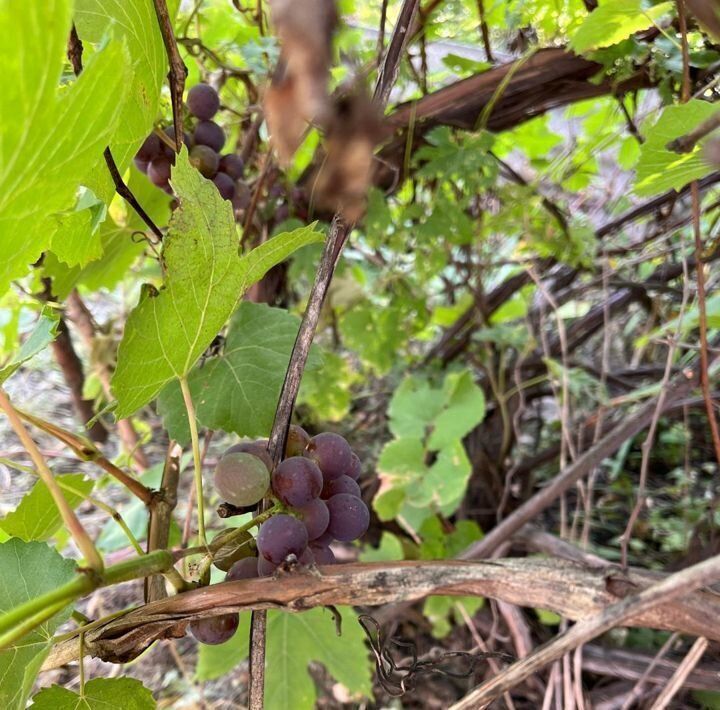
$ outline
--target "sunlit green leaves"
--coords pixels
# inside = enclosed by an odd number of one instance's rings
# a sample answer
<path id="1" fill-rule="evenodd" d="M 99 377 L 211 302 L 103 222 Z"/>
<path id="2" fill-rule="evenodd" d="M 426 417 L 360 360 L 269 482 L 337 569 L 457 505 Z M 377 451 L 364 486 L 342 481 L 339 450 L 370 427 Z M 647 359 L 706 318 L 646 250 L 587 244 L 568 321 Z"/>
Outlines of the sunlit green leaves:
<path id="1" fill-rule="evenodd" d="M 207 359 L 192 370 L 188 379 L 198 422 L 209 429 L 233 432 L 241 436 L 256 437 L 269 436 L 280 391 L 300 322 L 299 318 L 283 310 L 249 302 L 242 302 L 232 318 L 221 354 Z M 158 404 L 166 429 L 171 437 L 183 443 L 189 441 L 190 435 L 186 410 L 179 385 L 171 382 L 160 394 Z M 321 361 L 317 348 L 312 348 L 306 367 L 311 371 L 318 367 Z"/>
<path id="2" fill-rule="evenodd" d="M 0 368 L 0 385 L 9 377 L 24 363 L 41 351 L 55 339 L 57 332 L 59 314 L 46 306 L 42 311 L 37 323 L 19 350 L 6 365 Z"/>
<path id="3" fill-rule="evenodd" d="M 222 199 L 214 185 L 202 177 L 188 162 L 187 151 L 184 146 L 172 174 L 171 182 L 180 200 L 180 206 L 174 213 L 163 247 L 165 283 L 160 292 L 145 286 L 138 305 L 128 318 L 118 355 L 118 366 L 112 381 L 113 391 L 118 400 L 117 417 L 126 417 L 153 399 L 169 381 L 186 376 L 231 314 L 247 287 L 258 280 L 273 266 L 283 260 L 299 247 L 322 240 L 322 236 L 313 225 L 273 237 L 242 257 L 238 257 L 238 238 L 230 204 Z"/>
<path id="4" fill-rule="evenodd" d="M 0 292 L 4 291 L 11 279 L 24 275 L 27 269 L 49 245 L 57 224 L 53 215 L 72 208 L 81 182 L 114 134 L 127 86 L 128 69 L 124 50 L 119 42 L 111 42 L 90 60 L 80 78 L 68 86 L 59 87 L 67 39 L 71 22 L 71 4 L 69 0 L 29 1 L 9 0 L 0 4 L 0 27 L 4 40 L 0 45 L 0 73 L 4 78 L 0 101 L 3 129 L 0 133 Z"/>
<path id="5" fill-rule="evenodd" d="M 26 542 L 13 538 L 0 545 L 0 614 L 61 585 L 73 578 L 75 573 L 75 564 L 70 560 L 66 560 L 45 544 L 38 542 Z M 61 623 L 69 616 L 70 606 L 63 610 L 6 649 L 0 651 L 0 707 L 9 710 L 20 710 L 24 708 L 34 680 L 50 648 L 52 635 Z"/>
<path id="6" fill-rule="evenodd" d="M 36 710 L 77 710 L 81 708 L 89 710 L 154 710 L 156 704 L 150 691 L 138 680 L 130 678 L 98 678 L 88 681 L 83 688 L 82 695 L 57 685 L 41 690 L 33 699 L 32 707 Z"/>
<path id="7" fill-rule="evenodd" d="M 715 105 L 708 102 L 692 99 L 688 103 L 666 107 L 655 124 L 645 131 L 646 139 L 641 147 L 636 176 L 635 191 L 638 195 L 648 196 L 671 189 L 678 190 L 693 180 L 700 179 L 714 169 L 703 159 L 700 145 L 687 153 L 677 153 L 667 149 L 667 143 L 689 132 L 718 111 Z"/>
<path id="8" fill-rule="evenodd" d="M 571 38 L 570 45 L 579 54 L 603 47 L 608 47 L 625 39 L 636 32 L 646 29 L 652 26 L 664 15 L 672 11 L 674 3 L 670 2 L 664 2 L 651 6 L 641 0 L 600 0 L 598 7 L 592 12 L 587 17 Z"/>

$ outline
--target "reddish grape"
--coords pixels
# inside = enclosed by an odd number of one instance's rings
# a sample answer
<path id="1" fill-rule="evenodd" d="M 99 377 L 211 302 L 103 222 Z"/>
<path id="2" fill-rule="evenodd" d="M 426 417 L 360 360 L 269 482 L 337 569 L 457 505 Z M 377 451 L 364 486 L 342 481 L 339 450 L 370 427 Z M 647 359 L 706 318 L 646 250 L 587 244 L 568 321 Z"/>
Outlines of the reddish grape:
<path id="1" fill-rule="evenodd" d="M 189 151 L 193 147 L 194 143 L 191 135 L 188 131 L 183 131 L 183 142 Z M 164 132 L 171 140 L 174 144 L 175 138 L 175 128 L 173 123 L 163 129 Z M 174 156 L 175 152 L 169 146 L 165 145 L 166 149 L 170 151 Z"/>
<path id="2" fill-rule="evenodd" d="M 259 577 L 263 577 L 272 576 L 275 572 L 278 566 L 262 557 L 258 557 L 257 566 L 257 572 Z"/>
<path id="3" fill-rule="evenodd" d="M 313 553 L 309 547 L 307 547 L 302 554 L 298 559 L 298 562 L 303 565 L 310 565 L 315 563 L 315 559 Z"/>
<path id="4" fill-rule="evenodd" d="M 341 493 L 334 496 L 326 502 L 330 513 L 330 519 L 327 531 L 337 540 L 347 542 L 360 538 L 367 531 L 369 524 L 369 510 L 363 501 L 357 497 L 346 493 Z"/>
<path id="5" fill-rule="evenodd" d="M 239 621 L 239 615 L 236 613 L 228 614 L 198 619 L 191 622 L 189 628 L 194 637 L 202 643 L 210 645 L 216 645 L 221 644 L 229 640 L 235 633 L 238 627 Z"/>
<path id="6" fill-rule="evenodd" d="M 205 145 L 195 145 L 190 152 L 190 163 L 205 177 L 211 179 L 217 172 L 219 161 L 218 154 L 211 148 Z"/>
<path id="7" fill-rule="evenodd" d="M 227 154 L 222 156 L 220 160 L 219 170 L 224 173 L 225 173 L 235 180 L 242 178 L 244 171 L 244 162 L 241 157 L 235 154 Z"/>
<path id="8" fill-rule="evenodd" d="M 307 530 L 309 540 L 315 540 L 325 533 L 329 522 L 329 511 L 325 502 L 319 498 L 312 501 L 306 506 L 296 509 Z"/>
<path id="9" fill-rule="evenodd" d="M 318 467 L 311 461 L 303 457 L 295 456 L 282 461 L 272 474 L 272 487 L 273 491 L 280 501 L 287 505 L 294 507 L 303 507 L 319 496 L 323 485 L 322 475 Z"/>
<path id="10" fill-rule="evenodd" d="M 206 84 L 197 84 L 190 89 L 187 95 L 187 105 L 189 110 L 192 115 L 202 120 L 209 120 L 216 114 L 219 108 L 220 102 L 218 94 L 214 88 Z"/>
<path id="11" fill-rule="evenodd" d="M 344 493 L 356 496 L 361 498 L 361 493 L 360 488 L 356 481 L 346 475 L 329 481 L 325 481 L 321 494 L 321 498 L 326 500 L 340 493 Z"/>
<path id="12" fill-rule="evenodd" d="M 351 466 L 345 474 L 357 482 L 361 474 L 362 470 L 362 466 L 359 457 L 353 451 L 351 458 Z"/>
<path id="13" fill-rule="evenodd" d="M 148 163 L 157 158 L 162 154 L 162 143 L 159 137 L 155 133 L 151 133 L 145 140 L 138 150 L 135 157 L 138 160 Z"/>
<path id="14" fill-rule="evenodd" d="M 233 505 L 240 506 L 252 505 L 263 498 L 268 489 L 269 481 L 269 474 L 266 466 L 259 458 L 249 453 L 236 452 L 222 456 L 216 467 L 214 478 L 215 486 L 222 498 Z"/>
<path id="15" fill-rule="evenodd" d="M 328 547 L 334 540 L 333 536 L 327 531 L 316 539 L 311 542 L 314 546 L 318 545 Z"/>
<path id="16" fill-rule="evenodd" d="M 145 161 L 135 157 L 133 160 L 135 167 L 142 173 L 146 174 L 149 166 L 149 161 Z"/>
<path id="17" fill-rule="evenodd" d="M 267 440 L 258 440 L 256 441 L 240 442 L 228 448 L 224 455 L 239 452 L 251 454 L 262 460 L 265 464 L 269 472 L 273 469 L 273 461 L 267 450 Z"/>
<path id="18" fill-rule="evenodd" d="M 346 440 L 340 435 L 330 432 L 323 432 L 311 438 L 305 452 L 305 456 L 315 461 L 326 480 L 332 480 L 345 474 L 352 466 L 352 451 Z"/>
<path id="19" fill-rule="evenodd" d="M 307 531 L 304 524 L 298 519 L 286 514 L 279 514 L 270 518 L 261 525 L 257 537 L 257 545 L 260 555 L 274 564 L 279 566 L 291 553 L 299 558 L 307 545 L 308 541 Z"/>
<path id="20" fill-rule="evenodd" d="M 336 563 L 335 555 L 329 546 L 314 544 L 316 543 L 311 543 L 310 548 L 313 554 L 316 565 L 328 565 Z"/>
<path id="21" fill-rule="evenodd" d="M 196 126 L 193 137 L 196 145 L 205 145 L 219 152 L 222 148 L 225 142 L 225 134 L 223 130 L 219 125 L 212 121 L 202 121 Z"/>
<path id="22" fill-rule="evenodd" d="M 164 187 L 168 185 L 171 172 L 171 163 L 166 157 L 162 156 L 150 162 L 148 167 L 147 174 L 148 177 L 153 184 L 159 187 Z"/>
<path id="23" fill-rule="evenodd" d="M 235 194 L 232 200 L 233 210 L 245 210 L 250 205 L 252 198 L 252 193 L 247 184 L 241 181 L 235 183 Z"/>
<path id="24" fill-rule="evenodd" d="M 234 581 L 254 578 L 258 577 L 258 557 L 247 557 L 237 561 L 231 566 L 226 575 L 226 581 Z"/>
<path id="25" fill-rule="evenodd" d="M 234 195 L 234 181 L 230 176 L 224 173 L 218 172 L 213 179 L 213 181 L 217 188 L 221 196 L 225 200 L 231 200 Z"/>
<path id="26" fill-rule="evenodd" d="M 306 431 L 298 425 L 290 425 L 287 438 L 285 450 L 285 458 L 300 456 L 302 456 L 310 438 Z"/>

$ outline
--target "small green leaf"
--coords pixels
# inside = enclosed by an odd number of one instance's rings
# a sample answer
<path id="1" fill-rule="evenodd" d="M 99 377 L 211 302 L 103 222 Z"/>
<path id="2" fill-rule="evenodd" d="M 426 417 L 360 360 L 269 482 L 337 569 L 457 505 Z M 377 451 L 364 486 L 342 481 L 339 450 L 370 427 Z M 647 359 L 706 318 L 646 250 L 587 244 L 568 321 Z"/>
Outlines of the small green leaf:
<path id="1" fill-rule="evenodd" d="M 422 439 L 426 436 L 428 428 L 436 416 L 441 412 L 443 404 L 442 392 L 431 387 L 430 383 L 424 378 L 419 376 L 410 376 L 405 378 L 396 390 L 388 407 L 389 425 L 392 434 L 397 438 L 413 438 Z"/>
<path id="2" fill-rule="evenodd" d="M 561 617 L 556 613 L 548 610 L 542 609 L 535 609 L 539 620 L 543 625 L 552 626 L 558 625 L 561 621 Z"/>
<path id="3" fill-rule="evenodd" d="M 16 509 L 0 520 L 0 529 L 11 535 L 27 541 L 35 540 L 44 541 L 49 538 L 61 528 L 63 524 L 62 517 L 49 490 L 43 481 L 37 480 L 30 492 L 25 495 Z M 72 509 L 76 507 L 87 497 L 93 487 L 93 482 L 85 478 L 83 474 L 64 474 L 56 478 L 64 497 Z"/>
<path id="4" fill-rule="evenodd" d="M 688 183 L 709 174 L 714 168 L 703 159 L 702 148 L 698 145 L 689 153 L 675 153 L 665 148 L 669 142 L 692 130 L 719 110 L 716 105 L 708 102 L 693 99 L 684 104 L 666 107 L 657 122 L 645 132 L 647 138 L 641 147 L 636 170 L 635 192 L 642 196 L 648 196 L 671 189 L 679 190 Z"/>
<path id="5" fill-rule="evenodd" d="M 56 588 L 69 581 L 75 576 L 75 562 L 64 559 L 54 550 L 45 544 L 38 542 L 25 542 L 14 537 L 0 545 L 0 614 Z M 0 706 L 5 710 L 19 710 L 24 709 L 35 678 L 52 644 L 52 635 L 61 623 L 69 617 L 71 605 L 66 608 L 9 647 L 0 651 Z"/>
<path id="6" fill-rule="evenodd" d="M 162 257 L 165 275 L 165 285 L 158 293 L 149 287 L 144 288 L 138 305 L 128 318 L 118 354 L 118 364 L 111 384 L 118 403 L 116 411 L 117 418 L 125 418 L 152 400 L 171 380 L 185 377 L 220 330 L 247 288 L 301 246 L 323 240 L 322 235 L 314 230 L 314 225 L 273 237 L 242 257 L 238 256 L 238 238 L 231 205 L 221 198 L 213 183 L 205 179 L 189 164 L 187 149 L 183 147 L 172 173 L 171 181 L 180 200 L 180 206 L 175 212 L 163 244 Z"/>
<path id="7" fill-rule="evenodd" d="M 393 534 L 383 530 L 379 546 L 377 548 L 367 547 L 360 553 L 359 557 L 362 562 L 396 561 L 404 559 L 404 555 L 402 545 L 399 539 Z"/>
<path id="8" fill-rule="evenodd" d="M 249 437 L 260 437 L 269 435 L 285 373 L 300 324 L 300 319 L 284 310 L 246 301 L 241 303 L 231 320 L 222 354 L 209 359 L 192 369 L 188 379 L 198 421 L 203 426 L 213 430 L 221 430 Z M 163 389 L 158 398 L 158 408 L 170 437 L 182 443 L 189 441 L 190 435 L 186 410 L 179 384 L 173 381 Z M 311 370 L 318 368 L 321 362 L 317 348 L 312 347 L 306 369 Z"/>
<path id="9" fill-rule="evenodd" d="M 60 261 L 71 267 L 78 266 L 82 267 L 102 256 L 103 246 L 97 231 L 99 226 L 104 220 L 107 213 L 105 203 L 97 198 L 91 190 L 83 187 L 80 191 L 80 195 L 74 209 L 70 211 L 59 213 L 53 216 L 57 224 L 52 240 L 50 248 Z"/>
<path id="10" fill-rule="evenodd" d="M 570 45 L 575 52 L 582 53 L 616 44 L 636 33 L 652 26 L 664 15 L 672 11 L 674 3 L 665 2 L 649 7 L 641 0 L 600 0 L 599 6 L 589 14 L 571 38 Z"/>
<path id="11" fill-rule="evenodd" d="M 81 708 L 89 710 L 154 710 L 156 705 L 151 692 L 138 679 L 126 678 L 96 678 L 85 683 L 82 695 L 57 685 L 41 690 L 33 699 L 33 703 L 31 707 L 35 710 L 77 710 Z"/>
<path id="12" fill-rule="evenodd" d="M 21 347 L 17 354 L 0 371 L 0 385 L 6 381 L 20 366 L 48 346 L 56 338 L 59 319 L 59 313 L 45 306 L 34 328 Z"/>

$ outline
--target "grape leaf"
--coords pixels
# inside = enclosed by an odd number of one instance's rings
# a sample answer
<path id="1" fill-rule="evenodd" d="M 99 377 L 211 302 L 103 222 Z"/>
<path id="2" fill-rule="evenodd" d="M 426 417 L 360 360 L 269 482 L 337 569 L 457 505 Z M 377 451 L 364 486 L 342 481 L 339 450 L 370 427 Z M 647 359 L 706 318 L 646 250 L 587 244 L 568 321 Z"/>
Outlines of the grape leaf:
<path id="1" fill-rule="evenodd" d="M 76 0 L 74 16 L 79 37 L 82 41 L 97 44 L 105 41 L 109 37 L 125 44 L 128 50 L 132 69 L 129 79 L 129 91 L 127 100 L 122 102 L 119 125 L 110 142 L 113 157 L 121 174 L 125 171 L 137 150 L 150 132 L 159 112 L 161 89 L 167 73 L 167 57 L 153 4 L 144 0 Z M 104 202 L 109 202 L 114 192 L 114 186 L 104 159 L 99 159 L 88 179 L 88 184 Z M 168 3 L 171 19 L 178 5 L 177 1 Z"/>
<path id="2" fill-rule="evenodd" d="M 16 538 L 12 538 L 6 542 L 0 544 L 0 613 L 5 612 L 29 600 L 37 597 L 71 580 L 75 574 L 75 565 L 73 561 L 64 559 L 54 550 L 41 542 L 25 542 Z M 19 710 L 24 709 L 35 678 L 51 646 L 52 635 L 61 623 L 69 617 L 70 605 L 11 646 L 0 651 L 0 706 L 5 710 Z"/>
<path id="3" fill-rule="evenodd" d="M 240 304 L 231 320 L 222 354 L 208 359 L 191 370 L 188 380 L 198 422 L 209 429 L 233 432 L 241 436 L 258 437 L 269 435 L 289 358 L 298 331 L 300 319 L 284 310 L 246 301 Z M 190 437 L 187 414 L 179 384 L 171 381 L 161 392 L 158 399 L 158 408 L 169 436 L 184 445 Z M 306 369 L 312 370 L 319 367 L 321 362 L 317 348 L 312 347 Z"/>
<path id="4" fill-rule="evenodd" d="M 446 377 L 444 384 L 445 400 L 443 410 L 434 418 L 433 429 L 428 441 L 428 449 L 437 450 L 449 445 L 455 441 L 461 439 L 483 420 L 485 415 L 485 398 L 482 390 L 474 383 L 472 375 L 468 370 L 460 373 L 449 373 Z"/>
<path id="5" fill-rule="evenodd" d="M 431 386 L 427 379 L 419 376 L 410 376 L 405 378 L 394 393 L 388 409 L 388 415 L 390 419 L 389 429 L 395 437 L 400 438 L 406 437 L 423 438 L 426 434 L 428 428 L 433 420 L 442 409 L 442 393 Z"/>
<path id="6" fill-rule="evenodd" d="M 341 637 L 337 636 L 334 621 L 330 613 L 322 609 L 314 609 L 298 614 L 273 611 L 268 612 L 265 691 L 265 710 L 312 710 L 315 706 L 316 695 L 315 686 L 308 672 L 308 664 L 312 660 L 322 663 L 333 677 L 354 693 L 369 696 L 372 692 L 370 665 L 362 631 L 354 611 L 346 607 L 340 607 L 343 620 Z M 199 645 L 199 657 L 196 673 L 199 680 L 208 680 L 219 677 L 230 670 L 247 656 L 249 621 L 244 629 L 240 629 L 230 641 L 218 646 Z"/>
<path id="7" fill-rule="evenodd" d="M 48 539 L 62 527 L 62 517 L 44 481 L 38 480 L 30 491 L 24 496 L 16 509 L 0 520 L 0 529 L 11 535 L 27 541 L 35 540 L 44 541 Z M 72 508 L 77 507 L 87 496 L 93 488 L 93 482 L 85 478 L 83 474 L 65 474 L 56 478 L 64 497 Z"/>
<path id="8" fill-rule="evenodd" d="M 78 187 L 113 135 L 127 88 L 128 69 L 124 49 L 118 42 L 111 41 L 89 61 L 81 77 L 71 85 L 59 88 L 67 39 L 71 23 L 71 0 L 29 0 L 25 2 L 0 3 L 0 26 L 4 39 L 0 46 L 0 73 L 5 79 L 0 96 L 0 114 L 3 118 L 3 130 L 0 134 L 0 154 L 3 158 L 0 168 L 0 293 L 5 291 L 10 280 L 23 275 L 49 245 L 57 225 L 52 215 L 73 208 Z M 42 39 L 38 36 L 38 27 L 43 28 Z"/>
<path id="9" fill-rule="evenodd" d="M 0 385 L 4 382 L 25 362 L 41 351 L 56 338 L 59 318 L 58 312 L 44 306 L 39 319 L 34 328 L 17 353 L 6 366 L 0 369 Z"/>
<path id="10" fill-rule="evenodd" d="M 640 149 L 640 155 L 636 170 L 635 192 L 643 197 L 673 189 L 678 190 L 691 181 L 701 178 L 715 169 L 703 159 L 701 147 L 697 146 L 689 153 L 677 153 L 667 150 L 666 146 L 672 140 L 687 133 L 718 111 L 717 106 L 709 102 L 693 99 L 684 104 L 666 107 L 655 124 L 646 131 L 646 139 Z"/>
<path id="11" fill-rule="evenodd" d="M 662 16 L 672 11 L 674 3 L 666 1 L 648 8 L 642 0 L 600 0 L 599 6 L 587 16 L 571 38 L 570 45 L 575 52 L 582 53 L 616 44 L 629 37 L 636 32 L 649 28 Z"/>
<path id="12" fill-rule="evenodd" d="M 125 418 L 153 399 L 169 381 L 186 376 L 228 318 L 246 289 L 299 247 L 322 240 L 323 236 L 312 225 L 271 238 L 242 257 L 238 257 L 238 239 L 231 205 L 221 198 L 213 183 L 205 179 L 189 164 L 187 150 L 184 146 L 172 173 L 171 182 L 181 202 L 173 217 L 163 245 L 162 259 L 165 275 L 165 286 L 158 292 L 147 286 L 143 289 L 139 304 L 129 316 L 118 354 L 118 364 L 112 380 L 113 391 L 118 401 L 117 418 Z"/>
<path id="13" fill-rule="evenodd" d="M 88 681 L 84 686 L 82 695 L 57 685 L 42 690 L 33 697 L 33 703 L 31 707 L 35 710 L 77 710 L 81 708 L 89 710 L 154 710 L 156 705 L 151 692 L 138 680 L 126 677 L 122 678 L 98 678 Z"/>

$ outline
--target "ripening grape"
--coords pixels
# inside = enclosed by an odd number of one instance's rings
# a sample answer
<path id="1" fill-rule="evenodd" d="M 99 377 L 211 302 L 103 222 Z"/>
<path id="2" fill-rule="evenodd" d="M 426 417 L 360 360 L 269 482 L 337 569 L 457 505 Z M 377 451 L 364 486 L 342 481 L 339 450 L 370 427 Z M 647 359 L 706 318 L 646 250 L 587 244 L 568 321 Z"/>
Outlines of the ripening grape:
<path id="1" fill-rule="evenodd" d="M 197 84 L 190 89 L 187 95 L 187 105 L 189 110 L 192 115 L 202 120 L 209 120 L 216 114 L 219 108 L 220 102 L 218 94 L 214 88 L 206 84 Z"/>
<path id="2" fill-rule="evenodd" d="M 363 501 L 357 497 L 346 493 L 341 493 L 334 496 L 326 502 L 330 513 L 330 519 L 327 531 L 337 540 L 347 542 L 360 538 L 367 530 L 369 525 L 369 510 Z"/>
<path id="3" fill-rule="evenodd" d="M 236 613 L 228 614 L 198 619 L 191 622 L 189 628 L 194 637 L 202 643 L 210 645 L 216 645 L 221 644 L 229 640 L 235 633 L 238 627 L 239 621 L 239 615 Z"/>
<path id="4" fill-rule="evenodd" d="M 189 151 L 193 147 L 194 143 L 191 135 L 187 131 L 183 131 L 183 142 Z M 175 138 L 175 127 L 173 123 L 163 129 L 164 132 L 171 140 L 174 144 Z M 170 147 L 165 144 L 165 148 L 174 154 L 174 151 Z"/>
<path id="5" fill-rule="evenodd" d="M 257 559 L 257 577 L 263 577 L 272 576 L 277 568 L 278 566 L 261 556 Z"/>
<path id="6" fill-rule="evenodd" d="M 303 565 L 310 565 L 315 563 L 315 559 L 313 553 L 310 548 L 311 547 L 307 547 L 303 552 L 298 559 L 298 562 Z"/>
<path id="7" fill-rule="evenodd" d="M 135 156 L 137 160 L 148 163 L 161 155 L 162 151 L 162 143 L 159 137 L 155 133 L 151 133 L 145 140 L 138 150 Z"/>
<path id="8" fill-rule="evenodd" d="M 279 514 L 270 518 L 261 525 L 257 537 L 257 547 L 261 556 L 276 565 L 281 564 L 288 556 L 292 554 L 299 558 L 306 547 L 308 542 L 307 531 L 304 524 L 296 518 L 286 514 Z"/>
<path id="9" fill-rule="evenodd" d="M 252 193 L 247 184 L 241 181 L 237 181 L 235 187 L 235 194 L 232 200 L 232 205 L 234 210 L 244 210 L 250 205 L 252 198 Z"/>
<path id="10" fill-rule="evenodd" d="M 302 456 L 310 438 L 306 431 L 298 425 L 290 425 L 285 448 L 285 458 L 300 456 Z"/>
<path id="11" fill-rule="evenodd" d="M 222 456 L 216 467 L 214 477 L 215 487 L 223 499 L 232 504 L 238 506 L 251 505 L 261 500 L 267 492 L 269 484 L 269 474 L 266 466 L 259 458 L 249 453 L 237 452 Z"/>
<path id="12" fill-rule="evenodd" d="M 273 468 L 273 461 L 267 450 L 267 440 L 252 441 L 240 442 L 232 446 L 226 450 L 225 455 L 237 452 L 242 452 L 251 454 L 262 460 L 265 464 L 269 473 Z"/>
<path id="13" fill-rule="evenodd" d="M 333 536 L 327 531 L 316 539 L 311 542 L 313 546 L 322 546 L 329 547 L 334 540 Z"/>
<path id="14" fill-rule="evenodd" d="M 145 161 L 140 159 L 136 156 L 133 160 L 135 167 L 142 173 L 146 174 L 149 166 L 149 161 Z"/>
<path id="15" fill-rule="evenodd" d="M 359 457 L 353 451 L 351 459 L 351 468 L 346 471 L 346 475 L 356 481 L 358 480 L 361 474 L 362 470 L 362 466 Z"/>
<path id="16" fill-rule="evenodd" d="M 329 522 L 329 511 L 325 502 L 319 498 L 312 501 L 307 505 L 297 509 L 299 516 L 307 530 L 309 540 L 315 540 L 324 534 L 327 529 Z"/>
<path id="17" fill-rule="evenodd" d="M 311 543 L 309 548 L 313 554 L 316 565 L 327 565 L 336 563 L 335 555 L 329 546 L 316 544 Z"/>
<path id="18" fill-rule="evenodd" d="M 317 464 L 326 480 L 332 480 L 345 474 L 352 466 L 352 450 L 346 440 L 338 434 L 330 432 L 323 432 L 311 438 L 305 452 L 305 456 L 313 460 Z"/>
<path id="19" fill-rule="evenodd" d="M 235 187 L 233 179 L 228 175 L 219 171 L 214 177 L 213 181 L 217 188 L 221 196 L 225 200 L 231 200 L 234 195 L 234 189 Z"/>
<path id="20" fill-rule="evenodd" d="M 308 459 L 298 456 L 283 460 L 272 474 L 272 490 L 281 502 L 292 507 L 303 507 L 319 496 L 323 485 L 323 477 L 317 465 Z"/>
<path id="21" fill-rule="evenodd" d="M 195 145 L 190 152 L 190 163 L 205 177 L 210 179 L 214 177 L 217 172 L 219 161 L 219 157 L 217 153 L 209 147 L 204 145 Z"/>
<path id="22" fill-rule="evenodd" d="M 222 149 L 226 138 L 223 129 L 216 123 L 212 121 L 202 121 L 197 124 L 193 136 L 196 145 L 205 145 L 218 152 Z"/>
<path id="23" fill-rule="evenodd" d="M 171 172 L 171 163 L 166 157 L 162 156 L 150 162 L 147 171 L 147 176 L 153 184 L 159 187 L 164 187 L 168 185 Z"/>
<path id="24" fill-rule="evenodd" d="M 227 154 L 222 156 L 220 160 L 219 170 L 225 173 L 235 180 L 242 178 L 244 171 L 244 162 L 241 157 L 235 154 Z"/>
<path id="25" fill-rule="evenodd" d="M 246 557 L 246 558 L 239 560 L 232 565 L 228 571 L 226 577 L 226 581 L 234 581 L 259 577 L 258 568 L 258 557 Z"/>
<path id="26" fill-rule="evenodd" d="M 344 475 L 330 481 L 325 481 L 321 494 L 321 498 L 326 500 L 337 494 L 344 493 L 356 496 L 361 498 L 361 491 L 359 486 L 356 481 L 346 475 Z"/>

